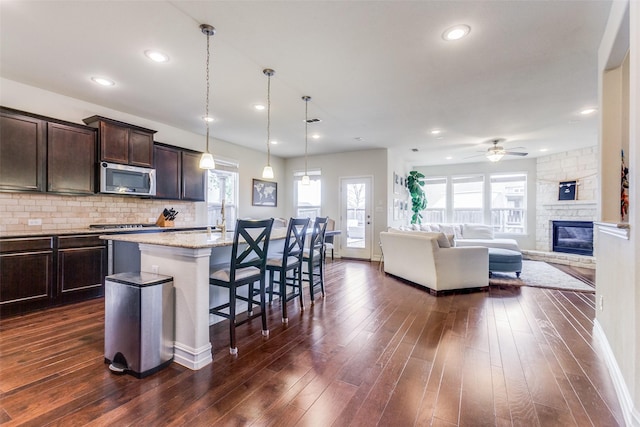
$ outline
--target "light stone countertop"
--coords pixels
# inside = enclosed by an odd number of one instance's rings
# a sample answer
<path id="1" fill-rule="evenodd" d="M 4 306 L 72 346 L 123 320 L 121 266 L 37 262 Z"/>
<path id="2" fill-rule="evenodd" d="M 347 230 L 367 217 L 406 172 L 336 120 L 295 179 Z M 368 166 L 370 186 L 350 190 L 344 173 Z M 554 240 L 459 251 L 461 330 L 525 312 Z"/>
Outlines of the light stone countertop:
<path id="1" fill-rule="evenodd" d="M 13 238 L 36 237 L 43 237 L 67 235 L 87 235 L 89 234 L 102 235 L 106 233 L 139 233 L 142 231 L 149 233 L 181 232 L 181 230 L 206 229 L 208 225 L 186 225 L 182 226 L 166 227 L 151 226 L 147 226 L 139 228 L 88 228 L 90 227 L 80 228 L 58 229 L 19 231 L 0 232 L 0 238 Z"/>
<path id="2" fill-rule="evenodd" d="M 134 233 L 120 234 L 100 235 L 101 239 L 136 243 L 163 246 L 196 249 L 229 246 L 233 245 L 233 233 L 228 231 L 223 239 L 221 233 L 216 231 L 209 233 L 205 231 L 177 231 L 170 233 Z M 287 228 L 272 228 L 270 239 L 272 240 L 285 239 Z"/>

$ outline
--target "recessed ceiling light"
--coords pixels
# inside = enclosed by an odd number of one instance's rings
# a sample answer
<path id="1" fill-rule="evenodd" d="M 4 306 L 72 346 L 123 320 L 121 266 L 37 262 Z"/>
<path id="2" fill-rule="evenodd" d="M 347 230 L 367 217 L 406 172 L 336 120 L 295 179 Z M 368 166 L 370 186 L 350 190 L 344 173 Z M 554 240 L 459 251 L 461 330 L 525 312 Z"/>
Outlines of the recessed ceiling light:
<path id="1" fill-rule="evenodd" d="M 538 151 L 543 152 L 545 152 L 549 150 L 547 148 L 543 148 Z"/>
<path id="2" fill-rule="evenodd" d="M 215 119 L 213 117 L 209 116 L 207 117 L 202 117 L 202 119 L 206 122 L 213 122 Z"/>
<path id="3" fill-rule="evenodd" d="M 320 137 L 320 135 L 318 134 L 313 134 L 310 136 L 314 139 L 319 139 Z"/>
<path id="4" fill-rule="evenodd" d="M 273 145 L 277 145 L 278 143 L 278 141 L 276 140 L 272 140 L 269 142 Z"/>
<path id="5" fill-rule="evenodd" d="M 115 82 L 109 79 L 102 77 L 91 77 L 91 80 L 96 83 L 102 86 L 114 86 L 115 84 Z"/>
<path id="6" fill-rule="evenodd" d="M 260 104 L 256 104 L 254 105 L 254 109 L 255 109 L 259 111 L 265 110 L 267 108 L 264 105 Z"/>
<path id="7" fill-rule="evenodd" d="M 144 53 L 146 57 L 155 62 L 160 63 L 168 62 L 169 60 L 169 56 L 159 51 L 153 50 L 146 50 Z"/>
<path id="8" fill-rule="evenodd" d="M 466 36 L 470 33 L 470 27 L 467 25 L 461 24 L 463 25 L 457 25 L 449 28 L 442 33 L 442 38 L 447 41 L 451 41 L 458 40 Z"/>
<path id="9" fill-rule="evenodd" d="M 439 129 L 435 129 L 431 131 L 432 136 L 433 135 L 437 135 L 441 133 L 442 131 Z"/>
<path id="10" fill-rule="evenodd" d="M 587 108 L 580 111 L 581 116 L 582 115 L 589 115 L 595 113 L 597 110 L 594 108 Z"/>
<path id="11" fill-rule="evenodd" d="M 448 156 L 444 158 L 447 160 L 451 160 L 454 158 L 452 156 Z"/>

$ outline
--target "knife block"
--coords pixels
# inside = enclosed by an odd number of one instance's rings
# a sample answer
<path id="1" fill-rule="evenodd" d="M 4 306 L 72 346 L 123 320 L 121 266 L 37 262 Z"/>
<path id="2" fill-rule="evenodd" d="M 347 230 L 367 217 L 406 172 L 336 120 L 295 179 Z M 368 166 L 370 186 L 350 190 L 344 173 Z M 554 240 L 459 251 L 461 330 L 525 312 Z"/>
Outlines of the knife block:
<path id="1" fill-rule="evenodd" d="M 174 227 L 175 225 L 173 220 L 166 220 L 163 214 L 162 215 L 161 213 L 156 222 L 156 225 L 160 227 Z"/>

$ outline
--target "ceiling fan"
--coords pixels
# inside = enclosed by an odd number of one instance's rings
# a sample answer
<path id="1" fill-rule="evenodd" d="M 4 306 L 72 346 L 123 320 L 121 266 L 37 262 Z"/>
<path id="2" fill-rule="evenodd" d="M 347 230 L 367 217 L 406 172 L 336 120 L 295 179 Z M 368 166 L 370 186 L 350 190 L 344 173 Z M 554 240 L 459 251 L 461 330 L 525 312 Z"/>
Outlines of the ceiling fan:
<path id="1" fill-rule="evenodd" d="M 526 152 L 520 152 L 507 150 L 502 146 L 497 144 L 505 142 L 505 139 L 494 139 L 490 141 L 493 145 L 492 147 L 488 148 L 485 154 L 486 158 L 492 162 L 496 162 L 502 159 L 503 156 L 508 155 L 525 156 L 529 154 Z M 515 147 L 516 149 L 525 147 Z"/>

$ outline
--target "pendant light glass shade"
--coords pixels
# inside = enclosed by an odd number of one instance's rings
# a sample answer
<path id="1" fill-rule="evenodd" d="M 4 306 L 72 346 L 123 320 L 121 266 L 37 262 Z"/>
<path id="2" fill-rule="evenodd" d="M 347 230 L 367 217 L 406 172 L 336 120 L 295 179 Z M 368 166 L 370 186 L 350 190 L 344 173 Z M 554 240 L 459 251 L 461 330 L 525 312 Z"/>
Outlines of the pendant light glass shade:
<path id="1" fill-rule="evenodd" d="M 308 164 L 307 160 L 308 154 L 308 102 L 312 98 L 309 96 L 303 96 L 302 99 L 305 103 L 305 171 L 303 176 L 301 180 L 302 185 L 310 185 L 310 178 L 308 175 Z"/>
<path id="2" fill-rule="evenodd" d="M 210 36 L 215 35 L 215 28 L 207 24 L 201 24 L 200 28 L 203 34 L 207 36 L 206 71 L 206 103 L 204 120 L 206 125 L 206 152 L 202 154 L 199 165 L 201 169 L 215 169 L 215 161 L 209 151 L 209 124 L 211 120 L 209 118 L 209 105 L 210 83 L 210 75 L 209 71 L 210 57 Z"/>
<path id="3" fill-rule="evenodd" d="M 270 164 L 270 109 L 271 105 L 270 92 L 270 82 L 271 78 L 276 72 L 272 69 L 267 68 L 262 71 L 267 76 L 268 80 L 267 91 L 267 138 L 266 142 L 267 146 L 267 165 L 263 168 L 262 178 L 267 179 L 274 179 L 274 174 L 273 169 Z"/>
<path id="4" fill-rule="evenodd" d="M 215 169 L 215 162 L 213 156 L 209 153 L 208 152 L 202 154 L 199 164 L 199 168 L 204 169 Z"/>
<path id="5" fill-rule="evenodd" d="M 274 178 L 274 174 L 273 169 L 271 166 L 268 165 L 264 167 L 262 174 L 262 178 L 268 179 L 272 179 Z"/>

